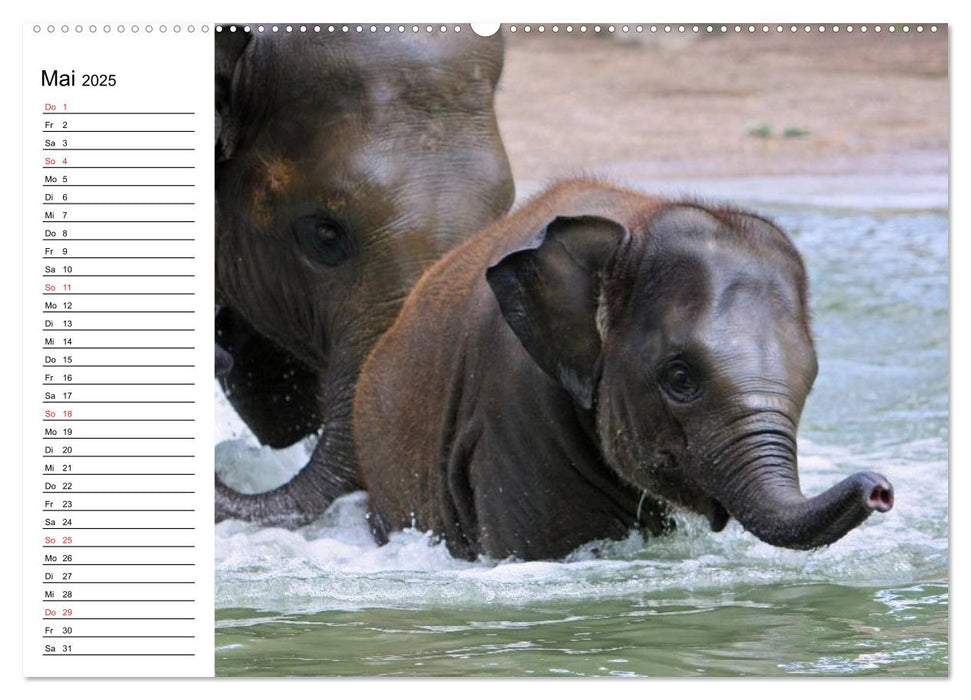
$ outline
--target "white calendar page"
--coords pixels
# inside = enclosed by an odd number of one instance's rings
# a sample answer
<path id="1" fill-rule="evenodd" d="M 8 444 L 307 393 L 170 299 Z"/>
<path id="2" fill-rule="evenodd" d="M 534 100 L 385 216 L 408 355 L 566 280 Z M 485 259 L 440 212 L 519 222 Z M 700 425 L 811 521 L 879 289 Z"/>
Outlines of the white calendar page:
<path id="1" fill-rule="evenodd" d="M 959 545 L 965 520 L 951 497 L 961 486 L 963 374 L 961 199 L 948 196 L 963 179 L 962 24 L 934 4 L 889 6 L 866 18 L 837 3 L 781 9 L 771 3 L 679 9 L 572 3 L 552 14 L 507 3 L 478 9 L 472 19 L 502 22 L 504 65 L 493 105 L 520 206 L 552 181 L 590 172 L 643 193 L 727 203 L 779 221 L 807 263 L 820 369 L 799 436 L 801 486 L 809 496 L 856 472 L 880 471 L 894 484 L 896 502 L 839 542 L 809 554 L 770 547 L 732 521 L 718 534 L 698 515 L 679 515 L 677 535 L 656 544 L 632 538 L 562 557 L 463 558 L 432 528 L 393 529 L 387 542 L 373 538 L 366 495 L 348 492 L 307 523 L 249 522 L 246 509 L 222 511 L 209 469 L 236 494 L 271 491 L 299 474 L 315 453 L 313 434 L 282 448 L 267 448 L 212 370 L 215 290 L 219 151 L 213 160 L 214 79 L 218 18 L 273 33 L 382 31 L 386 25 L 423 39 L 471 18 L 449 6 L 328 8 L 306 5 L 281 17 L 258 3 L 238 3 L 201 22 L 199 8 L 171 4 L 163 21 L 118 6 L 85 13 L 75 5 L 22 18 L 22 167 L 13 174 L 22 187 L 21 259 L 8 255 L 6 281 L 22 288 L 22 459 L 22 589 L 22 636 L 9 632 L 22 656 L 20 695 L 43 697 L 65 690 L 169 696 L 173 686 L 139 681 L 48 683 L 37 679 L 287 676 L 346 677 L 409 676 L 395 691 L 428 693 L 427 676 L 648 676 L 665 686 L 670 676 L 950 676 L 944 692 L 962 696 L 961 606 L 948 603 L 966 576 Z M 762 678 L 747 687 L 816 695 L 812 686 Z M 267 194 L 303 171 L 268 168 Z M 270 685 L 235 682 L 233 693 L 263 697 Z M 284 71 L 266 93 L 297 83 L 297 73 Z M 266 402 L 290 421 L 285 391 Z M 838 384 L 860 404 L 846 410 L 835 395 Z M 830 255 L 825 240 L 845 240 L 848 253 Z M 587 692 L 588 684 L 559 683 L 557 692 Z M 467 683 L 462 692 L 494 692 L 494 685 Z M 849 45 L 847 26 L 868 50 Z M 902 25 L 900 19 L 953 20 Z M 474 170 L 456 172 L 455 187 Z M 267 213 L 247 204 L 248 217 Z"/>
<path id="2" fill-rule="evenodd" d="M 209 675 L 213 669 L 211 440 L 213 417 L 210 364 L 199 361 L 212 347 L 212 79 L 202 68 L 212 63 L 211 26 L 203 24 L 140 25 L 44 24 L 24 26 L 24 262 L 26 269 L 24 300 L 24 490 L 29 517 L 25 526 L 24 599 L 25 672 L 28 676 Z"/>

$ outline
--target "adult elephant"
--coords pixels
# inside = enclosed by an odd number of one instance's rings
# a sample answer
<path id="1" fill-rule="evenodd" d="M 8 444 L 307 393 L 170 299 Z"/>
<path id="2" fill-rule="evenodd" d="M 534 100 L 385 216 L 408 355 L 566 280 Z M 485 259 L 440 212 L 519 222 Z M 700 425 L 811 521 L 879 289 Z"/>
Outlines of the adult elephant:
<path id="1" fill-rule="evenodd" d="M 395 318 L 402 301 L 423 270 L 465 237 L 505 213 L 514 199 L 512 178 L 493 112 L 493 96 L 502 67 L 503 39 L 478 37 L 465 26 L 460 33 L 254 33 L 224 26 L 216 38 L 216 250 L 217 342 L 233 359 L 227 375 L 220 380 L 232 405 L 262 443 L 281 448 L 317 431 L 321 436 L 309 462 L 290 482 L 262 494 L 242 494 L 216 479 L 216 519 L 238 518 L 275 526 L 297 527 L 320 515 L 335 497 L 356 488 L 350 422 L 352 398 L 359 369 L 368 351 Z"/>
<path id="2" fill-rule="evenodd" d="M 414 527 L 439 533 L 456 556 L 560 558 L 587 541 L 625 536 L 635 527 L 658 533 L 669 527 L 666 512 L 671 504 L 706 516 L 713 531 L 722 530 L 731 516 L 759 538 L 776 546 L 804 549 L 831 544 L 874 512 L 890 510 L 894 491 L 883 475 L 860 472 L 808 500 L 799 489 L 795 430 L 817 371 L 807 300 L 807 278 L 800 256 L 785 234 L 769 221 L 744 211 L 655 198 L 584 180 L 555 186 L 510 217 L 457 248 L 429 270 L 413 290 L 398 319 L 373 349 L 362 371 L 353 411 L 360 475 L 369 495 L 370 522 L 380 540 L 392 530 Z"/>

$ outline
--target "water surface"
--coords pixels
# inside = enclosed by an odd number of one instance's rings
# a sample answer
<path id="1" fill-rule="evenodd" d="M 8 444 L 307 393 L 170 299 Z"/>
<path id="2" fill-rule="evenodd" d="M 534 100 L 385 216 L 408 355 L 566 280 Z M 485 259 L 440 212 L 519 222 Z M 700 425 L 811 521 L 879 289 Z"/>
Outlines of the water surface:
<path id="1" fill-rule="evenodd" d="M 216 671 L 223 675 L 373 675 L 628 676 L 713 675 L 945 675 L 948 670 L 948 347 L 946 187 L 926 183 L 912 197 L 883 196 L 871 188 L 855 199 L 824 181 L 813 186 L 800 178 L 787 196 L 760 197 L 750 181 L 721 181 L 710 195 L 748 204 L 789 230 L 808 266 L 820 371 L 800 429 L 800 472 L 804 491 L 811 496 L 860 469 L 881 471 L 895 484 L 896 504 L 891 513 L 876 516 L 832 546 L 815 552 L 791 552 L 763 544 L 733 523 L 722 533 L 712 534 L 700 517 L 679 516 L 679 533 L 649 541 L 634 533 L 626 541 L 587 546 L 560 562 L 458 561 L 425 532 L 396 533 L 384 548 L 372 543 L 364 516 L 364 493 L 341 498 L 319 521 L 294 533 L 229 521 L 216 526 Z M 221 398 L 216 466 L 237 484 L 256 490 L 279 482 L 307 457 L 310 442 L 277 453 L 259 449 Z M 773 192 L 788 191 L 775 180 Z"/>

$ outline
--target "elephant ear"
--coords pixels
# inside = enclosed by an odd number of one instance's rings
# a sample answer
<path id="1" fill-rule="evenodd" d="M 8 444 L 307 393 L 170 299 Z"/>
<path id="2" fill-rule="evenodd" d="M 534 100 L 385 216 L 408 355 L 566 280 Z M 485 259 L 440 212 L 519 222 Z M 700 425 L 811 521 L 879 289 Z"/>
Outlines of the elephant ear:
<path id="1" fill-rule="evenodd" d="M 596 317 L 605 268 L 617 247 L 627 234 L 626 228 L 617 222 L 597 216 L 556 217 L 539 234 L 536 245 L 509 254 L 488 269 L 486 275 L 504 318 L 535 362 L 585 409 L 592 408 L 594 391 L 599 372 L 601 344 Z"/>
<path id="2" fill-rule="evenodd" d="M 215 37 L 215 127 L 216 161 L 226 160 L 231 157 L 239 137 L 235 116 L 232 112 L 232 98 L 234 78 L 239 61 L 248 45 L 253 39 L 252 32 L 244 31 L 242 26 L 223 25 Z"/>

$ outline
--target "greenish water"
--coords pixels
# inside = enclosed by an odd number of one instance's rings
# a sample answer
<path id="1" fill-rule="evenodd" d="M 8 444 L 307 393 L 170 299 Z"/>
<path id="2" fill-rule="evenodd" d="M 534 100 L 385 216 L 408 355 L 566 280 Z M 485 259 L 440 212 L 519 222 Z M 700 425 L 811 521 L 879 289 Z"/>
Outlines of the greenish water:
<path id="1" fill-rule="evenodd" d="M 424 610 L 385 608 L 286 615 L 258 613 L 248 609 L 225 609 L 220 615 L 236 624 L 219 632 L 219 673 L 254 675 L 346 674 L 505 676 L 616 676 L 882 674 L 921 675 L 946 673 L 947 590 L 945 585 L 923 584 L 897 588 L 854 587 L 825 584 L 788 585 L 732 587 L 727 591 L 671 591 L 664 596 L 638 595 L 606 600 L 552 601 L 520 606 L 486 606 Z"/>
<path id="2" fill-rule="evenodd" d="M 856 206 L 827 207 L 814 201 L 812 206 L 777 202 L 754 205 L 789 230 L 809 267 L 820 370 L 800 431 L 800 481 L 811 496 L 861 468 L 881 471 L 895 484 L 896 505 L 828 548 L 810 553 L 780 550 L 761 543 L 734 524 L 713 535 L 702 520 L 685 514 L 678 534 L 648 542 L 636 535 L 598 549 L 584 548 L 562 562 L 468 562 L 452 560 L 443 545 L 418 532 L 399 533 L 380 549 L 369 539 L 362 493 L 341 499 L 316 523 L 295 533 L 231 522 L 216 526 L 216 672 L 221 675 L 468 675 L 525 676 L 836 675 L 946 675 L 948 671 L 948 282 L 947 215 L 945 209 L 895 210 Z M 223 402 L 216 468 L 233 475 L 234 483 L 265 487 L 259 479 L 279 480 L 306 456 L 306 444 L 278 454 L 256 448 Z"/>

